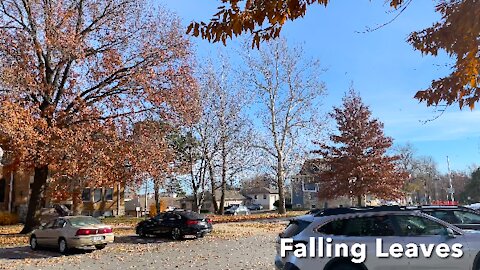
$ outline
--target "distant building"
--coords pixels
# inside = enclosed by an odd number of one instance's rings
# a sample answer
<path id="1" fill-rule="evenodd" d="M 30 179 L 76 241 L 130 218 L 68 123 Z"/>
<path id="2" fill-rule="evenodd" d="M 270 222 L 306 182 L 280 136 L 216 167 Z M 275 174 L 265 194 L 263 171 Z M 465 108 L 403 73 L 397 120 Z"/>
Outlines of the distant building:
<path id="1" fill-rule="evenodd" d="M 306 209 L 321 208 L 345 206 L 351 206 L 351 199 L 345 196 L 334 199 L 328 199 L 320 197 L 321 185 L 317 175 L 319 171 L 327 169 L 321 162 L 319 159 L 311 159 L 305 161 L 299 173 L 291 178 L 291 193 L 292 209 Z"/>
<path id="2" fill-rule="evenodd" d="M 11 172 L 1 169 L 0 171 L 0 211 L 7 211 L 18 214 L 21 221 L 25 220 L 30 192 L 30 185 L 33 181 L 34 177 L 34 171 L 20 170 Z M 79 212 L 84 215 L 101 216 L 122 216 L 125 214 L 124 201 L 124 184 L 120 182 L 103 187 L 85 188 L 81 191 L 81 198 L 78 207 Z M 73 206 L 73 201 L 71 197 L 61 199 L 57 199 L 46 196 L 41 203 L 41 208 L 49 208 L 56 204 L 61 204 L 72 210 Z M 71 191 L 67 184 L 65 187 L 67 193 Z M 48 183 L 45 194 L 49 194 Z"/>
<path id="3" fill-rule="evenodd" d="M 243 195 L 238 191 L 234 190 L 227 190 L 225 193 L 225 202 L 224 206 L 227 207 L 227 206 L 236 204 L 243 205 L 247 203 L 248 198 Z M 209 191 L 205 193 L 204 203 L 202 209 L 209 212 L 214 212 L 214 206 L 212 200 L 212 195 Z M 193 196 L 188 196 L 180 200 L 180 204 L 182 209 L 189 210 L 193 210 L 193 203 L 194 201 Z M 215 191 L 215 197 L 217 205 L 220 205 L 221 195 L 221 191 Z"/>
<path id="4" fill-rule="evenodd" d="M 125 200 L 125 216 L 138 217 L 148 215 L 150 210 L 150 206 L 155 204 L 155 200 L 153 196 L 147 196 L 147 200 L 145 200 L 145 195 L 141 195 L 137 196 L 131 196 L 134 197 Z M 160 201 L 165 203 L 166 210 L 171 209 L 177 208 L 181 208 L 180 202 L 181 198 L 174 196 L 167 196 L 163 195 L 165 196 L 160 197 Z"/>
<path id="5" fill-rule="evenodd" d="M 265 210 L 273 210 L 277 207 L 274 206 L 275 201 L 279 200 L 279 194 L 278 190 L 270 188 L 262 187 L 258 187 L 260 188 L 255 188 L 247 189 L 242 192 L 248 199 L 248 204 L 258 204 L 263 206 Z"/>

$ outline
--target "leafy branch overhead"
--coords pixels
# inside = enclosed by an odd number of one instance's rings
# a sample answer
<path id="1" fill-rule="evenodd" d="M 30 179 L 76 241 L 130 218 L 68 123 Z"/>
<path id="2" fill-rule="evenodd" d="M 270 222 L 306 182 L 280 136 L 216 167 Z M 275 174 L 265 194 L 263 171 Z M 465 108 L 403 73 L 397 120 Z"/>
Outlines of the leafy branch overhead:
<path id="1" fill-rule="evenodd" d="M 287 20 L 294 20 L 305 16 L 308 6 L 315 4 L 320 4 L 326 6 L 331 1 L 327 0 L 281 0 L 277 1 L 255 0 L 221 0 L 223 5 L 218 7 L 218 12 L 214 14 L 210 22 L 192 22 L 187 29 L 187 33 L 198 36 L 213 42 L 222 42 L 226 44 L 227 40 L 244 33 L 253 33 L 253 38 L 252 47 L 256 46 L 259 47 L 261 41 L 266 41 L 279 36 L 283 26 Z M 395 8 L 402 4 L 404 0 L 391 0 L 390 5 Z"/>
<path id="2" fill-rule="evenodd" d="M 451 74 L 445 77 L 432 81 L 429 88 L 416 93 L 415 98 L 431 106 L 442 104 L 458 104 L 460 108 L 468 105 L 471 110 L 480 99 L 479 79 L 480 67 L 479 53 L 480 43 L 480 5 L 477 0 L 431 1 L 436 3 L 436 11 L 440 13 L 442 17 L 440 21 L 435 23 L 430 27 L 420 31 L 413 32 L 408 39 L 409 43 L 424 54 L 436 56 L 440 51 L 444 51 L 455 60 Z M 187 33 L 201 37 L 212 42 L 221 42 L 226 44 L 227 40 L 245 33 L 252 34 L 252 47 L 259 47 L 261 42 L 279 37 L 283 27 L 287 20 L 292 21 L 304 17 L 309 7 L 314 4 L 328 5 L 331 1 L 327 0 L 281 0 L 277 1 L 255 0 L 221 0 L 222 4 L 209 22 L 193 22 L 189 25 Z M 398 0 L 387 0 L 391 7 L 402 12 L 412 1 Z"/>

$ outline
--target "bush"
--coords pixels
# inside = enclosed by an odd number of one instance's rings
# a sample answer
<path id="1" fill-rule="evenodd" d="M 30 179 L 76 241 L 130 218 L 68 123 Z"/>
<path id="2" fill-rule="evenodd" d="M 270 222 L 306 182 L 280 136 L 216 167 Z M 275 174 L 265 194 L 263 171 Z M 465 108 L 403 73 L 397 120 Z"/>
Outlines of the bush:
<path id="1" fill-rule="evenodd" d="M 19 223 L 19 219 L 17 215 L 7 212 L 0 212 L 0 226 L 10 225 L 14 225 Z"/>
<path id="2" fill-rule="evenodd" d="M 156 206 L 155 204 L 151 204 L 149 207 L 149 216 L 151 217 L 155 217 L 157 215 L 157 211 Z"/>
<path id="3" fill-rule="evenodd" d="M 285 208 L 288 209 L 292 209 L 292 204 L 287 202 L 285 204 Z M 278 208 L 279 206 L 279 200 L 276 200 L 273 205 L 274 206 Z"/>
<path id="4" fill-rule="evenodd" d="M 205 213 L 209 213 L 211 212 L 207 209 L 202 209 L 201 208 L 200 213 L 207 214 Z"/>

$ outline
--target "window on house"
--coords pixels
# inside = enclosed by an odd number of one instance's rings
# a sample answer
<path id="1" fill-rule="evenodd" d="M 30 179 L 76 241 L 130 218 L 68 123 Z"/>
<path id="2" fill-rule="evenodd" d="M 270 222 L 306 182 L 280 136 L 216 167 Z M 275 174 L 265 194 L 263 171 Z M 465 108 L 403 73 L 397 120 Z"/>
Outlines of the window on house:
<path id="1" fill-rule="evenodd" d="M 101 201 L 102 195 L 102 188 L 95 188 L 94 191 L 93 201 L 96 203 Z"/>
<path id="2" fill-rule="evenodd" d="M 3 177 L 1 180 L 0 178 L 0 203 L 3 203 L 5 201 L 6 185 L 6 181 Z"/>
<path id="3" fill-rule="evenodd" d="M 113 196 L 114 190 L 113 188 L 107 188 L 105 191 L 105 201 L 111 201 L 113 200 Z"/>
<path id="4" fill-rule="evenodd" d="M 267 194 L 264 194 L 263 197 L 264 200 L 268 199 L 267 198 Z"/>
<path id="5" fill-rule="evenodd" d="M 87 202 L 91 201 L 91 189 L 89 188 L 84 188 L 82 192 L 82 201 Z"/>

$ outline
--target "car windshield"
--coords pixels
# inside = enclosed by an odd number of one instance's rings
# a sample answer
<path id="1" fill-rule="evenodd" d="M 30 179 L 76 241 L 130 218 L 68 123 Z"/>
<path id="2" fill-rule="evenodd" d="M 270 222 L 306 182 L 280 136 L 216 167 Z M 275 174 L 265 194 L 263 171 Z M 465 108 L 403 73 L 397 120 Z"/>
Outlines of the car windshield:
<path id="1" fill-rule="evenodd" d="M 91 217 L 77 217 L 73 218 L 70 218 L 69 221 L 73 227 L 80 227 L 92 225 L 97 225 L 102 224 L 100 221 L 95 218 Z"/>

